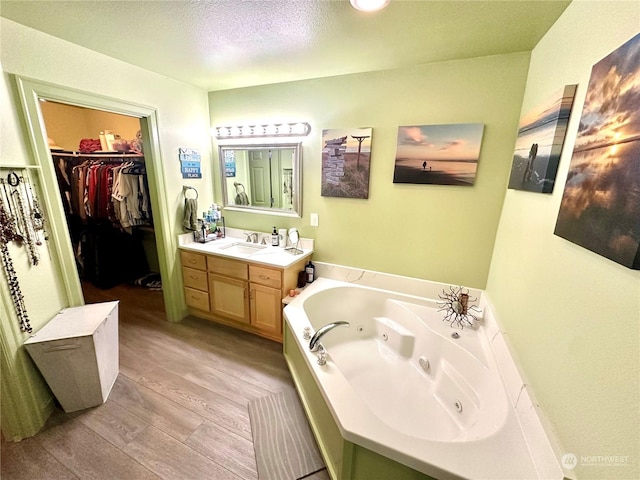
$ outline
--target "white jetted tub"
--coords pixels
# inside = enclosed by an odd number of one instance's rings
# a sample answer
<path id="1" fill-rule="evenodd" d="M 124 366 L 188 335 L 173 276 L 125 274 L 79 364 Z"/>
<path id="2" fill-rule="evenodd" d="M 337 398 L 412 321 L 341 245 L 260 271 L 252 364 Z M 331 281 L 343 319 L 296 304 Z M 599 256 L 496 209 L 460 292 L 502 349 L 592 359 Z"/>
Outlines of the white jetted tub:
<path id="1" fill-rule="evenodd" d="M 506 391 L 482 321 L 461 330 L 444 321 L 437 301 L 320 278 L 285 308 L 285 355 L 311 424 L 333 478 L 406 478 L 534 479 L 551 478 L 547 466 L 542 471 L 535 463 Z M 349 322 L 327 332 L 320 340 L 326 352 L 326 364 L 318 365 L 318 353 L 309 351 L 309 341 L 303 338 L 306 326 L 313 333 L 327 324 L 339 321 Z M 326 425 L 329 420 L 333 421 L 344 443 L 342 447 L 336 447 L 337 440 Z"/>

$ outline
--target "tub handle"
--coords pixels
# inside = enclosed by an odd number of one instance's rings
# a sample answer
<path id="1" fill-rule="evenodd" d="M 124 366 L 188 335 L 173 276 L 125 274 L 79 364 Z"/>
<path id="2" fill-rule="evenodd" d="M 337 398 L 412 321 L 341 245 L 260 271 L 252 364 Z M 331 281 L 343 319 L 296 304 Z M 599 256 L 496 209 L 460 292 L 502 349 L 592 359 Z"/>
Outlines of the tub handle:
<path id="1" fill-rule="evenodd" d="M 318 353 L 317 358 L 317 364 L 321 366 L 327 365 L 326 364 L 326 352 L 323 345 L 319 343 L 317 350 Z"/>
<path id="2" fill-rule="evenodd" d="M 307 326 L 308 327 L 304 327 L 303 332 L 303 339 L 306 340 L 310 340 L 311 338 L 311 328 Z"/>

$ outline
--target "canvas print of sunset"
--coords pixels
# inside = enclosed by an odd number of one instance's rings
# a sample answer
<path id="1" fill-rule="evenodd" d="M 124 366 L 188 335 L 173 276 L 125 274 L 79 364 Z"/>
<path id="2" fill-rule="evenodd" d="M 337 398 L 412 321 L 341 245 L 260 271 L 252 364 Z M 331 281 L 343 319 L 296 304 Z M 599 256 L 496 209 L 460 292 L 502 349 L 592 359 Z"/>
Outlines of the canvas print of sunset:
<path id="1" fill-rule="evenodd" d="M 640 269 L 640 33 L 596 64 L 592 70 L 578 132 L 555 230 L 555 234 L 629 268 Z"/>
<path id="2" fill-rule="evenodd" d="M 520 121 L 508 188 L 543 193 L 552 193 L 554 185 L 571 110 L 576 89 L 576 85 L 567 85 L 544 102 L 525 114 Z"/>
<path id="3" fill-rule="evenodd" d="M 321 195 L 328 197 L 335 197 L 367 199 L 369 194 L 369 186 L 372 128 L 349 128 L 347 129 L 331 129 L 323 130 L 322 170 Z"/>
<path id="4" fill-rule="evenodd" d="M 483 132 L 484 124 L 459 124 L 404 126 L 399 126 L 393 183 L 435 184 L 448 185 L 473 186 L 475 180 Z"/>

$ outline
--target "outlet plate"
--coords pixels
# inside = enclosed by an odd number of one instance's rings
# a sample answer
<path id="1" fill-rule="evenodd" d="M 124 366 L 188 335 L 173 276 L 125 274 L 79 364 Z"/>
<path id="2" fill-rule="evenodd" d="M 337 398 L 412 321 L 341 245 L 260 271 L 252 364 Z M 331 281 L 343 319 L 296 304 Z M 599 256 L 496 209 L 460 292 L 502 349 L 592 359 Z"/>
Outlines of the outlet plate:
<path id="1" fill-rule="evenodd" d="M 310 225 L 316 227 L 318 226 L 319 222 L 318 214 L 316 213 L 311 213 L 310 216 Z"/>

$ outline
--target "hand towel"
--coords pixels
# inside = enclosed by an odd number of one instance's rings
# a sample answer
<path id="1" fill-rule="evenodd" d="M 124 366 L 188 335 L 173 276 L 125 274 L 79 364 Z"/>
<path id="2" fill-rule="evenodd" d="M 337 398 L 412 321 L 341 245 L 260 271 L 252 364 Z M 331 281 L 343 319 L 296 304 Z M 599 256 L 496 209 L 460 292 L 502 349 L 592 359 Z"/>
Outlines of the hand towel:
<path id="1" fill-rule="evenodd" d="M 185 230 L 197 230 L 197 200 L 194 198 L 185 198 L 184 211 L 184 216 L 182 224 Z"/>

